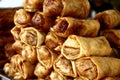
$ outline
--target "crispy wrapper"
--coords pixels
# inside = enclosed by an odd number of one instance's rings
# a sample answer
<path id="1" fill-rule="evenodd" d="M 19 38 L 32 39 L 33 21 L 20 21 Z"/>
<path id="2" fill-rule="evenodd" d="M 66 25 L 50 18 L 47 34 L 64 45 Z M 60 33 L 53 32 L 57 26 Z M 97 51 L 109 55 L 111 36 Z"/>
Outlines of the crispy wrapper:
<path id="1" fill-rule="evenodd" d="M 100 24 L 99 21 L 91 19 L 86 19 L 88 20 L 81 20 L 80 24 L 81 22 L 81 26 L 78 28 L 77 29 L 77 35 L 82 36 L 89 37 L 93 37 L 97 36 L 100 28 Z"/>
<path id="2" fill-rule="evenodd" d="M 25 61 L 23 57 L 21 55 L 17 54 L 15 55 L 11 58 L 11 59 L 10 63 L 6 63 L 4 67 L 4 72 L 10 76 L 11 77 L 13 77 L 13 79 L 26 79 L 31 78 L 35 75 L 33 74 L 35 66 L 36 65 L 33 65 L 29 62 Z"/>
<path id="3" fill-rule="evenodd" d="M 62 74 L 57 73 L 56 71 L 52 71 L 50 75 L 50 80 L 67 80 L 67 77 L 62 75 Z"/>
<path id="4" fill-rule="evenodd" d="M 24 45 L 22 48 L 21 54 L 25 60 L 31 62 L 32 64 L 36 64 L 37 60 L 37 57 L 36 48 L 32 46 L 28 45 Z"/>
<path id="5" fill-rule="evenodd" d="M 54 70 L 60 74 L 65 75 L 63 76 L 76 77 L 77 75 L 74 61 L 71 61 L 67 59 L 66 59 L 61 53 L 55 61 L 54 60 L 54 65 L 53 66 Z"/>
<path id="6" fill-rule="evenodd" d="M 24 26 L 15 26 L 11 29 L 11 33 L 15 41 L 18 40 L 20 40 L 19 33 L 21 32 L 21 28 Z"/>
<path id="7" fill-rule="evenodd" d="M 27 28 L 22 28 L 20 33 L 19 36 L 21 41 L 28 45 L 34 46 L 38 47 L 41 46 L 42 42 L 43 43 L 45 39 L 45 33 L 43 32 L 38 31 L 38 30 L 33 27 L 29 27 Z"/>
<path id="8" fill-rule="evenodd" d="M 88 0 L 61 0 L 63 5 L 63 10 L 62 8 L 61 16 L 68 16 L 82 18 L 87 18 L 88 15 L 90 10 L 90 5 Z"/>
<path id="9" fill-rule="evenodd" d="M 111 46 L 115 47 L 120 48 L 120 29 L 109 29 L 101 31 L 101 34 L 99 35 L 105 36 L 109 42 L 110 42 Z"/>
<path id="10" fill-rule="evenodd" d="M 12 77 L 14 77 L 16 71 L 13 67 L 11 63 L 6 63 L 4 66 L 3 71 L 4 69 L 5 74 L 7 74 L 7 76 Z"/>
<path id="11" fill-rule="evenodd" d="M 48 75 L 49 75 L 52 69 L 50 68 L 46 68 L 45 66 L 40 63 L 38 63 L 35 68 L 34 73 L 38 78 L 44 78 Z"/>
<path id="12" fill-rule="evenodd" d="M 75 61 L 76 69 L 79 76 L 83 78 L 87 78 L 89 80 L 99 80 L 106 77 L 111 77 L 109 76 L 113 77 L 118 76 L 120 73 L 120 59 L 116 58 L 108 57 L 82 57 L 84 58 L 80 58 Z"/>
<path id="13" fill-rule="evenodd" d="M 62 4 L 61 0 L 50 0 L 52 1 L 48 0 L 44 0 L 43 7 L 43 13 L 47 16 L 51 17 L 55 17 L 60 15 L 63 7 Z"/>
<path id="14" fill-rule="evenodd" d="M 63 44 L 63 45 L 61 49 L 61 53 L 68 59 L 74 60 L 75 59 L 86 56 L 106 56 L 110 55 L 112 49 L 109 44 L 109 43 L 104 36 L 96 37 L 92 38 L 79 36 L 75 35 L 70 35 L 67 39 Z"/>
<path id="15" fill-rule="evenodd" d="M 41 12 L 43 8 L 43 4 L 44 0 L 25 0 L 23 1 L 24 7 L 24 9 L 28 12 L 34 12 L 40 10 Z"/>
<path id="16" fill-rule="evenodd" d="M 46 32 L 48 32 L 51 26 L 52 27 L 54 23 L 54 22 L 55 21 L 50 18 L 46 16 L 45 16 L 43 12 L 38 11 L 36 12 L 35 13 L 32 18 L 32 25 L 39 30 Z"/>
<path id="17" fill-rule="evenodd" d="M 35 50 L 37 50 L 37 58 L 40 63 L 47 68 L 52 68 L 54 60 L 56 59 L 57 55 L 57 54 L 52 51 L 47 47 L 44 45 L 40 47 L 39 47 Z"/>
<path id="18" fill-rule="evenodd" d="M 59 51 L 61 50 L 61 47 L 64 41 L 65 41 L 64 38 L 60 37 L 55 34 L 53 33 L 55 32 L 50 31 L 52 32 L 50 32 L 46 35 L 45 44 L 46 46 L 52 50 Z M 51 46 L 51 44 L 52 44 L 52 45 Z"/>
<path id="19" fill-rule="evenodd" d="M 101 28 L 105 29 L 108 28 L 110 29 L 115 27 L 119 25 L 120 25 L 120 15 L 119 11 L 115 10 L 105 10 L 107 11 L 99 12 L 99 13 L 95 15 L 94 19 L 100 20 L 99 21 L 101 25 Z"/>
<path id="20" fill-rule="evenodd" d="M 74 18 L 70 17 L 58 17 L 58 20 L 57 18 L 56 23 L 53 27 L 52 29 L 51 27 L 51 31 L 52 31 L 57 35 L 61 37 L 67 38 L 65 37 L 67 37 L 71 34 L 75 34 L 77 30 L 81 25 L 81 20 L 79 19 Z"/>
<path id="21" fill-rule="evenodd" d="M 29 13 L 23 9 L 18 9 L 20 10 L 17 10 L 14 16 L 14 21 L 15 25 L 22 25 L 26 26 L 31 25 L 32 14 Z"/>
<path id="22" fill-rule="evenodd" d="M 56 16 L 68 16 L 80 18 L 86 18 L 88 16 L 90 9 L 90 5 L 88 1 L 89 0 L 81 0 L 83 1 L 79 0 L 56 0 L 52 1 L 54 0 L 48 1 L 50 0 L 44 0 L 43 9 L 43 13 L 44 11 L 45 15 L 49 16 L 53 16 L 51 17 Z"/>

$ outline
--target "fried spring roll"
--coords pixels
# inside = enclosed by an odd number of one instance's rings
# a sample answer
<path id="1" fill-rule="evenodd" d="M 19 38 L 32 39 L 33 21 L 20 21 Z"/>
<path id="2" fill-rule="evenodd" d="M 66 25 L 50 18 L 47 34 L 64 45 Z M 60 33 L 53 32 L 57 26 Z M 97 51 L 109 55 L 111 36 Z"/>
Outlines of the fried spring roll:
<path id="1" fill-rule="evenodd" d="M 100 23 L 102 28 L 104 29 L 109 28 L 110 29 L 115 27 L 119 25 L 120 25 L 120 12 L 116 10 L 108 10 L 101 12 L 95 15 L 94 19 L 100 20 L 99 21 Z"/>
<path id="2" fill-rule="evenodd" d="M 46 46 L 52 50 L 59 51 L 61 50 L 61 47 L 64 41 L 65 41 L 64 38 L 58 36 L 52 32 L 49 32 L 46 36 L 45 42 Z M 52 44 L 52 45 L 51 46 L 51 44 Z"/>
<path id="3" fill-rule="evenodd" d="M 109 42 L 110 42 L 111 46 L 120 48 L 120 29 L 117 30 L 113 29 L 107 29 L 109 30 L 105 30 L 101 31 L 101 35 L 106 37 Z"/>
<path id="4" fill-rule="evenodd" d="M 62 8 L 61 16 L 68 16 L 82 18 L 87 18 L 88 15 L 90 10 L 90 5 L 88 0 L 61 0 L 63 5 L 63 10 Z"/>
<path id="5" fill-rule="evenodd" d="M 65 38 L 69 36 L 71 34 L 75 34 L 75 33 L 77 30 L 81 25 L 81 20 L 75 18 L 69 17 L 60 17 L 56 20 L 56 24 L 52 27 L 54 28 L 51 28 L 51 32 L 52 31 L 57 35 L 61 37 L 65 37 Z"/>
<path id="6" fill-rule="evenodd" d="M 90 19 L 86 19 L 88 20 L 81 20 L 81 25 L 78 29 L 77 31 L 77 35 L 82 36 L 89 37 L 93 37 L 97 36 L 100 28 L 100 24 L 99 21 Z"/>
<path id="7" fill-rule="evenodd" d="M 43 13 L 47 16 L 53 17 L 58 16 L 60 15 L 63 7 L 62 4 L 61 0 L 50 0 L 52 1 L 48 0 L 44 0 L 43 7 Z"/>
<path id="8" fill-rule="evenodd" d="M 109 76 L 114 77 L 120 74 L 120 59 L 116 58 L 108 57 L 82 57 L 84 58 L 80 58 L 75 61 L 75 63 L 78 75 L 83 78 L 87 78 L 89 80 L 99 80 L 105 77 L 111 77 Z"/>
<path id="9" fill-rule="evenodd" d="M 11 59 L 10 63 L 8 63 L 5 65 L 3 71 L 4 69 L 5 74 L 7 74 L 14 79 L 26 79 L 31 78 L 35 75 L 33 74 L 35 66 L 36 65 L 33 65 L 29 62 L 25 61 L 23 57 L 21 55 L 17 54 L 15 55 L 11 58 Z"/>
<path id="10" fill-rule="evenodd" d="M 47 68 L 52 68 L 55 58 L 56 60 L 57 54 L 50 50 L 49 48 L 44 45 L 40 47 L 39 47 L 35 50 L 37 50 L 37 58 L 40 63 Z"/>
<path id="11" fill-rule="evenodd" d="M 23 7 L 17 7 L 15 8 L 9 8 L 1 10 L 0 11 L 0 29 L 6 29 L 4 30 L 8 29 L 11 29 L 14 25 L 14 20 L 13 20 L 15 12 L 21 8 Z"/>
<path id="12" fill-rule="evenodd" d="M 44 15 L 43 12 L 38 11 L 36 12 L 35 13 L 32 18 L 32 23 L 34 27 L 35 25 L 35 28 L 38 28 L 36 29 L 41 30 L 47 32 L 49 31 L 50 27 L 52 27 L 54 23 L 54 22 L 55 21 L 50 18 Z"/>
<path id="13" fill-rule="evenodd" d="M 34 73 L 38 78 L 45 78 L 49 73 L 50 75 L 51 69 L 52 68 L 47 68 L 40 63 L 38 63 L 35 68 Z"/>
<path id="14" fill-rule="evenodd" d="M 24 9 L 29 12 L 34 12 L 40 10 L 41 12 L 43 8 L 43 4 L 44 0 L 25 0 L 23 1 L 24 7 Z"/>
<path id="15" fill-rule="evenodd" d="M 61 53 L 55 61 L 53 66 L 54 70 L 60 74 L 65 75 L 63 76 L 76 77 L 77 75 L 74 61 L 71 61 L 67 59 L 66 59 Z"/>
<path id="16" fill-rule="evenodd" d="M 21 54 L 25 60 L 31 62 L 31 64 L 36 64 L 37 60 L 37 56 L 36 49 L 35 47 L 28 45 L 26 45 L 21 48 L 23 48 L 21 52 Z"/>
<path id="17" fill-rule="evenodd" d="M 50 79 L 53 80 L 67 80 L 67 77 L 62 75 L 62 74 L 57 73 L 56 71 L 52 71 L 50 75 Z"/>
<path id="18" fill-rule="evenodd" d="M 31 25 L 32 14 L 31 14 L 27 12 L 23 9 L 18 9 L 20 10 L 17 10 L 14 16 L 14 21 L 15 25 L 22 25 L 26 26 Z M 35 0 L 33 0 L 33 1 L 34 1 Z"/>
<path id="19" fill-rule="evenodd" d="M 11 29 L 11 33 L 15 41 L 18 40 L 20 40 L 19 33 L 20 35 L 21 29 L 23 26 L 15 26 Z"/>
<path id="20" fill-rule="evenodd" d="M 45 33 L 43 32 L 38 31 L 38 30 L 33 27 L 28 27 L 26 28 L 22 28 L 20 33 L 19 36 L 21 41 L 28 45 L 34 46 L 38 47 L 41 46 L 42 42 L 43 43 L 45 39 Z"/>
<path id="21" fill-rule="evenodd" d="M 15 74 L 16 71 L 13 67 L 11 63 L 7 63 L 5 64 L 3 69 L 5 74 L 8 74 L 6 75 L 13 78 Z"/>
<path id="22" fill-rule="evenodd" d="M 83 1 L 79 0 L 56 0 L 52 1 L 52 0 L 51 1 L 47 0 L 45 0 L 43 6 L 43 13 L 44 11 L 45 15 L 50 16 L 69 16 L 73 17 L 86 18 L 88 16 L 90 9 L 90 5 L 88 1 L 89 0 L 81 0 Z"/>
<path id="23" fill-rule="evenodd" d="M 110 55 L 112 48 L 111 48 L 109 43 L 104 36 L 97 37 L 91 38 L 78 36 L 74 35 L 70 35 L 67 39 L 63 44 L 63 45 L 61 49 L 61 53 L 68 59 L 74 60 L 75 59 L 86 56 L 106 56 Z"/>

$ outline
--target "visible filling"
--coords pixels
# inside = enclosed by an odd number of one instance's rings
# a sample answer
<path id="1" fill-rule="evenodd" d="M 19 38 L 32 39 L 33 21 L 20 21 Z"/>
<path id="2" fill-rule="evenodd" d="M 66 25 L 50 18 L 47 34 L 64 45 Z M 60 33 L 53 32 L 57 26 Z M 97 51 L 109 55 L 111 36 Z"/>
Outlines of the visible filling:
<path id="1" fill-rule="evenodd" d="M 83 76 L 91 80 L 94 80 L 96 78 L 97 74 L 97 70 L 95 64 L 90 60 L 88 59 L 84 60 L 80 59 L 76 61 L 76 67 L 78 71 L 79 75 L 79 76 Z"/>
<path id="2" fill-rule="evenodd" d="M 67 46 L 64 46 L 64 51 L 65 55 L 70 56 L 74 58 L 74 57 L 78 55 L 76 54 L 79 54 L 80 50 L 81 49 L 72 47 Z"/>
<path id="3" fill-rule="evenodd" d="M 68 26 L 68 22 L 66 20 L 62 20 L 60 21 L 56 24 L 55 29 L 57 32 L 64 33 L 66 30 Z"/>
<path id="4" fill-rule="evenodd" d="M 36 46 L 37 44 L 37 37 L 33 34 L 29 33 L 28 32 L 24 38 L 27 40 L 27 43 L 33 46 Z"/>
<path id="5" fill-rule="evenodd" d="M 40 13 L 36 13 L 36 14 L 32 19 L 32 23 L 36 26 L 43 26 L 45 22 L 44 18 Z"/>
<path id="6" fill-rule="evenodd" d="M 62 72 L 66 74 L 69 74 L 70 73 L 72 68 L 71 69 L 71 64 L 69 60 L 68 60 L 63 57 L 64 58 L 62 58 L 56 63 L 56 67 L 58 67 L 61 73 Z"/>
<path id="7" fill-rule="evenodd" d="M 66 41 L 64 44 L 63 49 L 63 54 L 64 54 L 70 59 L 77 59 L 79 54 L 80 54 L 80 45 L 77 40 L 76 40 L 74 36 L 70 36 Z"/>

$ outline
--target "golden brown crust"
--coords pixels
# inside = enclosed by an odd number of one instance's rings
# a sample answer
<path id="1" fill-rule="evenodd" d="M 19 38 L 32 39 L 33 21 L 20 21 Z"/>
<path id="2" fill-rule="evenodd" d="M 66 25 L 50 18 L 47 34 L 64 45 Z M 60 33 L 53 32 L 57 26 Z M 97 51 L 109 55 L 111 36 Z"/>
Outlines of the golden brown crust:
<path id="1" fill-rule="evenodd" d="M 52 68 L 55 58 L 56 60 L 57 54 L 52 51 L 47 47 L 44 45 L 43 45 L 41 46 L 36 49 L 37 53 L 37 58 L 40 63 L 46 68 Z"/>
<path id="2" fill-rule="evenodd" d="M 117 29 L 107 29 L 109 30 L 105 30 L 101 31 L 101 35 L 106 37 L 109 42 L 110 42 L 111 46 L 115 47 L 120 48 L 120 30 L 119 29 L 115 30 Z"/>
<path id="3" fill-rule="evenodd" d="M 22 25 L 26 26 L 31 25 L 31 22 L 32 14 L 29 13 L 23 9 L 18 9 L 20 10 L 17 10 L 14 16 L 14 21 L 15 25 Z"/>
<path id="4" fill-rule="evenodd" d="M 39 30 L 40 32 L 40 30 L 46 32 L 46 34 L 49 30 L 51 26 L 52 27 L 54 23 L 54 20 L 46 16 L 43 12 L 37 11 L 36 11 L 33 16 L 32 18 L 32 22 L 31 22 L 33 26 Z"/>
<path id="5" fill-rule="evenodd" d="M 73 60 L 73 62 L 69 60 L 67 60 L 62 54 L 60 55 L 59 55 L 57 59 L 54 61 L 54 65 L 53 66 L 54 70 L 60 74 L 67 76 L 74 77 L 76 77 L 77 76 L 75 68 L 74 64 L 75 65 Z"/>
<path id="6" fill-rule="evenodd" d="M 50 0 L 45 0 L 43 6 L 43 11 L 45 14 L 45 15 L 53 17 L 59 16 L 66 17 L 64 16 L 69 16 L 79 18 L 86 18 L 88 16 L 90 9 L 90 5 L 88 1 L 89 0 L 73 0 L 75 1 L 67 0 L 54 0 L 48 1 Z"/>
<path id="7" fill-rule="evenodd" d="M 94 19 L 100 20 L 98 21 L 100 22 L 103 29 L 107 29 L 106 28 L 110 29 L 115 27 L 119 25 L 120 25 L 120 15 L 119 11 L 115 10 L 108 10 L 101 12 L 95 15 Z"/>
<path id="8" fill-rule="evenodd" d="M 88 56 L 106 56 L 110 55 L 112 48 L 111 48 L 109 43 L 105 37 L 104 36 L 96 37 L 92 38 L 79 36 L 75 35 L 70 35 L 63 44 L 63 45 L 61 49 L 61 53 L 68 59 L 70 59 L 74 60 L 81 57 Z"/>
<path id="9" fill-rule="evenodd" d="M 88 1 L 89 0 L 71 0 L 73 1 L 69 0 L 61 0 L 63 5 L 63 10 L 62 8 L 61 16 L 68 16 L 80 18 L 87 18 L 88 15 L 90 10 L 90 5 Z"/>
<path id="10" fill-rule="evenodd" d="M 82 57 L 84 58 L 77 59 L 75 63 L 76 63 L 77 69 L 79 69 L 78 73 L 79 72 L 82 73 L 78 75 L 84 78 L 86 78 L 92 80 L 100 80 L 106 77 L 111 77 L 109 76 L 113 77 L 118 76 L 120 73 L 120 68 L 119 70 L 120 64 L 120 59 L 109 57 Z M 95 64 L 93 65 L 91 67 L 91 64 Z M 86 76 L 86 75 L 90 75 L 91 76 Z M 95 72 L 95 76 L 93 75 Z M 85 67 L 86 70 L 84 70 Z M 82 72 L 83 69 L 84 72 Z"/>
<path id="11" fill-rule="evenodd" d="M 34 12 L 40 10 L 41 12 L 43 8 L 43 4 L 44 0 L 24 0 L 24 9 L 29 12 Z"/>

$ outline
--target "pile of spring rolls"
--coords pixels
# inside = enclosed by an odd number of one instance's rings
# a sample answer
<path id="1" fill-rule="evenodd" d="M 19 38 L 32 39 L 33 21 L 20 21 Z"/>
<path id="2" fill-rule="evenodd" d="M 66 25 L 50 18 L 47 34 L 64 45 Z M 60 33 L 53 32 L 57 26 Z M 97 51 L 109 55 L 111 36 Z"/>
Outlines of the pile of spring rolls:
<path id="1" fill-rule="evenodd" d="M 13 43 L 11 48 L 16 51 L 17 54 L 13 55 L 10 60 L 10 62 L 5 64 L 3 69 L 6 75 L 7 75 L 13 79 L 27 79 L 50 80 L 120 80 L 120 25 L 120 12 L 116 10 L 108 10 L 101 12 L 97 13 L 94 18 L 90 19 L 89 20 L 88 15 L 90 11 L 90 4 L 88 0 L 24 0 L 24 8 L 22 9 L 17 10 L 15 14 L 14 15 L 14 22 L 15 26 L 11 29 L 11 33 L 15 41 Z"/>

